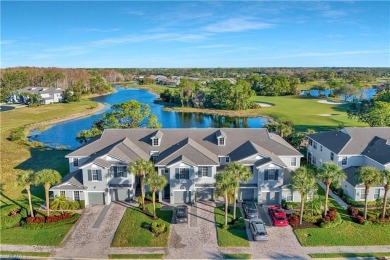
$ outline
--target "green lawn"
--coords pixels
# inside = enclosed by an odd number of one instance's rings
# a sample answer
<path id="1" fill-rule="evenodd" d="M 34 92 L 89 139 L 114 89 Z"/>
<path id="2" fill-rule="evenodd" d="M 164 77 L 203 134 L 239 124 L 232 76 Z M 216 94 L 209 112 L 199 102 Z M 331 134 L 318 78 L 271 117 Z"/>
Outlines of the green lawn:
<path id="1" fill-rule="evenodd" d="M 158 207 L 156 211 L 159 218 L 157 221 L 165 223 L 168 231 L 156 237 L 146 227 L 147 224 L 151 224 L 154 220 L 151 219 L 143 213 L 137 208 L 128 208 L 125 213 L 122 219 L 116 232 L 113 240 L 111 246 L 116 247 L 164 247 L 168 246 L 168 242 L 170 229 L 170 225 L 172 218 L 173 212 L 171 211 L 160 210 Z M 147 207 L 151 213 L 152 211 L 152 205 L 148 203 Z"/>
<path id="2" fill-rule="evenodd" d="M 330 197 L 329 198 L 330 207 L 336 207 L 343 220 L 341 224 L 333 228 L 314 228 L 298 229 L 294 230 L 295 233 L 302 246 L 358 246 L 381 245 L 390 245 L 390 223 L 372 224 L 364 225 L 358 224 L 352 221 L 345 210 Z M 319 195 L 324 195 L 324 190 L 319 187 Z"/>
<path id="3" fill-rule="evenodd" d="M 164 258 L 164 254 L 111 254 L 107 256 L 109 257 L 107 258 L 112 259 L 162 259 Z"/>
<path id="4" fill-rule="evenodd" d="M 235 229 L 234 227 L 230 227 L 227 229 L 223 229 L 222 227 L 224 224 L 224 210 L 216 206 L 215 211 L 215 217 L 217 225 L 217 235 L 218 245 L 222 247 L 249 247 L 248 237 L 245 228 L 239 229 Z M 237 206 L 236 213 L 237 217 L 240 218 L 238 225 L 245 227 L 244 221 L 241 217 L 241 212 Z M 229 213 L 228 216 L 228 223 L 233 219 L 233 215 Z M 230 207 L 230 212 L 233 212 L 233 207 Z"/>
<path id="5" fill-rule="evenodd" d="M 36 257 L 47 257 L 51 256 L 51 253 L 49 252 L 29 252 L 11 251 L 0 251 L 0 255 L 11 257 L 13 258 L 11 259 L 15 259 L 24 258 L 25 256 Z"/>
<path id="6" fill-rule="evenodd" d="M 388 257 L 390 256 L 390 252 L 380 252 L 376 253 L 320 253 L 310 254 L 308 255 L 312 258 L 356 258 L 375 257 Z"/>
<path id="7" fill-rule="evenodd" d="M 348 119 L 346 112 L 348 105 L 334 105 L 324 104 L 317 102 L 319 99 L 299 97 L 297 96 L 283 96 L 273 97 L 257 96 L 250 99 L 255 102 L 264 102 L 276 105 L 272 107 L 265 107 L 259 110 L 258 114 L 269 116 L 281 120 L 291 120 L 295 125 L 297 130 L 302 131 L 306 131 L 309 127 L 318 131 L 334 130 L 340 122 L 347 126 L 368 126 L 367 124 L 361 123 L 351 119 Z M 330 114 L 333 116 L 322 116 L 319 114 Z"/>
<path id="8" fill-rule="evenodd" d="M 249 259 L 251 258 L 251 254 L 223 254 L 223 259 Z"/>

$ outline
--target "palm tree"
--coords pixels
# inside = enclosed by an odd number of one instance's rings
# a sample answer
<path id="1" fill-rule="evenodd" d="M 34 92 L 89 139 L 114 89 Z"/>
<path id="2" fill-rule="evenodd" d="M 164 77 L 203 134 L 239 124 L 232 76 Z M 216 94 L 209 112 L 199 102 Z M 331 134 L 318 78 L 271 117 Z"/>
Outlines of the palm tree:
<path id="1" fill-rule="evenodd" d="M 346 175 L 342 169 L 336 164 L 333 162 L 326 162 L 318 169 L 317 174 L 317 178 L 323 182 L 324 183 L 326 187 L 325 202 L 325 208 L 324 215 L 325 217 L 327 210 L 328 212 L 328 198 L 329 194 L 330 186 L 333 182 L 336 186 L 340 185 L 342 181 L 346 179 Z"/>
<path id="2" fill-rule="evenodd" d="M 216 195 L 219 196 L 224 196 L 225 202 L 225 227 L 227 224 L 228 212 L 229 196 L 235 192 L 237 188 L 236 178 L 232 172 L 224 170 L 223 172 L 217 173 L 215 177 L 216 181 L 214 185 L 216 189 Z"/>
<path id="3" fill-rule="evenodd" d="M 65 196 L 61 195 L 55 197 L 51 204 L 51 208 L 56 210 L 60 209 L 62 213 L 62 215 L 64 210 L 74 210 L 78 208 L 79 207 L 79 203 L 76 201 L 72 201 L 66 198 Z"/>
<path id="4" fill-rule="evenodd" d="M 142 208 L 144 212 L 145 210 L 145 196 L 144 181 L 147 175 L 150 173 L 155 171 L 152 162 L 147 160 L 141 159 L 137 159 L 134 163 L 130 163 L 128 168 L 129 172 L 134 174 L 140 178 L 141 193 L 142 203 Z"/>
<path id="5" fill-rule="evenodd" d="M 51 215 L 50 214 L 49 194 L 49 190 L 52 185 L 55 185 L 61 183 L 61 176 L 59 172 L 55 170 L 49 169 L 44 169 L 36 173 L 36 184 L 44 184 L 46 201 L 47 216 Z"/>
<path id="6" fill-rule="evenodd" d="M 254 176 L 247 166 L 244 166 L 243 164 L 236 162 L 234 162 L 230 164 L 225 168 L 226 171 L 230 171 L 235 177 L 236 186 L 236 190 L 234 191 L 233 206 L 233 219 L 236 219 L 236 206 L 237 194 L 239 189 L 239 185 L 240 181 L 246 183 Z"/>
<path id="7" fill-rule="evenodd" d="M 390 170 L 385 169 L 385 170 L 382 171 L 383 176 L 385 184 L 384 187 L 384 191 L 383 204 L 382 217 L 382 221 L 385 218 L 387 202 L 387 196 L 388 192 L 390 189 Z"/>
<path id="8" fill-rule="evenodd" d="M 373 185 L 377 185 L 381 183 L 382 183 L 383 179 L 382 175 L 379 170 L 373 167 L 367 166 L 363 166 L 358 170 L 357 177 L 359 183 L 363 183 L 365 187 L 365 203 L 364 214 L 364 218 L 367 219 L 367 207 L 368 205 L 367 200 L 369 192 L 370 187 Z"/>
<path id="9" fill-rule="evenodd" d="M 293 189 L 298 191 L 300 193 L 301 197 L 300 219 L 300 224 L 302 224 L 303 213 L 304 209 L 304 204 L 307 198 L 307 195 L 314 190 L 317 189 L 315 176 L 311 173 L 310 173 L 308 168 L 304 166 L 297 168 L 293 173 L 292 171 L 292 185 Z"/>
<path id="10" fill-rule="evenodd" d="M 33 207 L 32 206 L 31 195 L 30 186 L 35 183 L 35 177 L 36 177 L 33 171 L 32 170 L 28 170 L 19 173 L 16 178 L 16 185 L 19 186 L 23 187 L 26 189 L 28 196 L 28 200 L 29 204 L 30 212 L 31 217 L 34 217 Z"/>
<path id="11" fill-rule="evenodd" d="M 153 217 L 156 218 L 155 198 L 155 194 L 157 191 L 161 191 L 167 184 L 168 181 L 167 180 L 164 176 L 160 175 L 155 171 L 151 172 L 150 172 L 145 181 L 145 182 L 150 188 L 152 192 L 153 212 Z"/>

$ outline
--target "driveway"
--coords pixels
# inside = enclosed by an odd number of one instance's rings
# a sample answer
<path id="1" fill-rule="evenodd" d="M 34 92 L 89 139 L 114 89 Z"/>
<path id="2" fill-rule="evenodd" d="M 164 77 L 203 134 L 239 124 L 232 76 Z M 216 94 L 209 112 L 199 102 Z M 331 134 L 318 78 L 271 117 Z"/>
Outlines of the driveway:
<path id="1" fill-rule="evenodd" d="M 106 206 L 98 205 L 87 208 L 82 216 L 71 231 L 60 248 L 55 249 L 53 253 L 53 257 L 69 259 L 76 258 L 83 258 L 96 259 L 100 258 L 107 259 L 109 252 L 112 239 L 126 209 L 125 207 L 115 203 Z"/>
<path id="2" fill-rule="evenodd" d="M 196 206 L 189 207 L 189 224 L 172 224 L 171 227 L 170 241 L 168 250 L 168 254 L 164 258 L 171 259 L 212 259 L 221 258 L 218 250 L 214 214 L 215 202 L 202 201 L 197 203 Z"/>

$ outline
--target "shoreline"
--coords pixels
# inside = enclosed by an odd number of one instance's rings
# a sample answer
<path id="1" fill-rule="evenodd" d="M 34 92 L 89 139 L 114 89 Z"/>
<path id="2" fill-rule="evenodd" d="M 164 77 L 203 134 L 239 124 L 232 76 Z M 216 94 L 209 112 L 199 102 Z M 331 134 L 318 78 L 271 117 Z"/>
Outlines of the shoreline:
<path id="1" fill-rule="evenodd" d="M 97 103 L 97 107 L 88 110 L 80 113 L 75 114 L 71 114 L 66 116 L 50 120 L 32 124 L 26 126 L 27 130 L 26 128 L 27 133 L 26 137 L 27 139 L 31 135 L 32 131 L 38 128 L 46 127 L 45 130 L 56 124 L 64 122 L 89 116 L 94 114 L 104 109 L 106 105 L 103 103 L 93 101 Z"/>

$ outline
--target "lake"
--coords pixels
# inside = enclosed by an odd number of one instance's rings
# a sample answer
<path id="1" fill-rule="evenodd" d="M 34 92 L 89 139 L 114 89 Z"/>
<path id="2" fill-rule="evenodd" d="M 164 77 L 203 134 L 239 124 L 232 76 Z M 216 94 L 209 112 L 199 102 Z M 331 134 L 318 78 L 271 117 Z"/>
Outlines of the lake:
<path id="1" fill-rule="evenodd" d="M 377 93 L 377 89 L 375 88 L 372 88 L 368 89 L 364 89 L 360 90 L 360 93 L 361 97 L 368 99 L 370 99 Z M 302 90 L 300 94 L 301 96 L 305 96 L 309 93 L 311 97 L 319 97 L 320 95 L 320 91 L 315 89 L 310 89 L 312 90 Z M 321 94 L 327 97 L 331 94 L 331 90 L 329 89 L 323 90 Z M 346 100 L 349 101 L 353 101 L 353 97 L 350 97 Z M 344 96 L 342 95 L 341 94 L 340 99 L 344 100 Z M 360 97 L 356 97 L 359 99 L 360 99 Z"/>
<path id="2" fill-rule="evenodd" d="M 163 128 L 206 128 L 210 127 L 243 128 L 262 128 L 268 122 L 267 118 L 262 117 L 252 118 L 245 118 L 229 117 L 196 113 L 171 112 L 163 110 L 164 106 L 153 102 L 156 99 L 157 95 L 141 89 L 123 88 L 118 87 L 116 92 L 109 95 L 94 98 L 95 101 L 106 104 L 105 108 L 94 115 L 78 119 L 68 121 L 56 124 L 46 130 L 41 132 L 34 130 L 29 140 L 32 141 L 38 141 L 49 147 L 71 149 L 77 149 L 81 144 L 75 138 L 78 132 L 91 128 L 93 122 L 101 118 L 103 113 L 111 111 L 110 106 L 114 104 L 121 103 L 130 100 L 135 100 L 149 105 L 152 113 L 156 115 Z"/>

